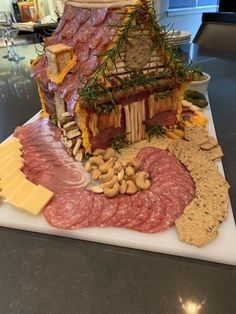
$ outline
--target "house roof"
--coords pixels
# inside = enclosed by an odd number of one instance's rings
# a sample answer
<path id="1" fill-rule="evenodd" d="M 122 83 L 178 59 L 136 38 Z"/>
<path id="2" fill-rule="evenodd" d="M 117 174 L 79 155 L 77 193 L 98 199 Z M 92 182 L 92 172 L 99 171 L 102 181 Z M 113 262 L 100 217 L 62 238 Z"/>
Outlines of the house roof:
<path id="1" fill-rule="evenodd" d="M 77 92 L 78 88 L 82 88 L 101 62 L 102 58 L 97 55 L 106 50 L 108 46 L 112 41 L 118 30 L 116 27 L 112 27 L 112 25 L 116 25 L 124 19 L 124 14 L 127 8 L 114 8 L 110 9 L 106 8 L 92 9 L 81 8 L 66 4 L 64 12 L 56 30 L 55 31 L 52 36 L 45 39 L 45 47 L 59 43 L 63 43 L 73 48 L 77 58 L 77 62 L 73 69 L 69 72 L 61 85 L 57 85 L 49 80 L 47 73 L 48 62 L 47 59 L 46 54 L 43 54 L 37 63 L 32 67 L 32 73 L 36 78 L 42 84 L 44 89 L 51 91 L 53 90 L 58 92 L 68 103 L 72 111 L 78 97 Z"/>
<path id="2" fill-rule="evenodd" d="M 87 90 L 83 87 L 87 87 L 94 76 L 97 78 L 100 72 L 98 71 L 104 64 L 105 59 L 107 63 L 103 72 L 107 70 L 109 62 L 109 58 L 114 62 L 114 56 L 109 57 L 109 52 L 115 48 L 116 53 L 120 55 L 120 51 L 115 47 L 120 44 L 118 39 L 122 35 L 127 36 L 124 26 L 127 20 L 131 20 L 131 15 L 135 10 L 135 5 L 129 6 L 125 5 L 119 6 L 122 1 L 130 4 L 138 1 L 137 0 L 127 0 L 123 1 L 113 0 L 104 0 L 100 1 L 94 0 L 89 1 L 81 0 L 74 0 L 66 3 L 64 12 L 57 28 L 51 37 L 45 38 L 45 47 L 56 44 L 62 43 L 72 47 L 77 58 L 76 64 L 67 74 L 62 84 L 58 85 L 49 80 L 47 75 L 48 61 L 45 53 L 33 66 L 32 73 L 41 84 L 45 92 L 56 91 L 66 102 L 68 111 L 73 112 L 76 103 L 79 97 L 78 90 Z M 85 7 L 86 3 L 94 5 L 92 9 Z M 115 4 L 111 9 L 107 7 L 108 2 Z M 145 1 L 139 2 L 139 9 Z M 98 8 L 95 7 L 100 3 Z M 143 84 L 148 83 L 144 81 Z"/>

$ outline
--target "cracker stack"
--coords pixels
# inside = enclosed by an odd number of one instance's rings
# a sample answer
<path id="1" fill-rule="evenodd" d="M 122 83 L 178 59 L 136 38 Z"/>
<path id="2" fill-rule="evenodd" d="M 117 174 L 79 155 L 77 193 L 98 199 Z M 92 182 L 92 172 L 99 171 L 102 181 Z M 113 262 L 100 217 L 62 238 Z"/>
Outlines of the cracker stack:
<path id="1" fill-rule="evenodd" d="M 226 219 L 228 212 L 228 192 L 229 186 L 222 175 L 220 174 L 216 165 L 212 160 L 219 158 L 221 155 L 222 151 L 217 148 L 218 144 L 212 138 L 208 137 L 207 131 L 203 129 L 199 130 L 194 127 L 186 131 L 186 138 L 190 141 L 180 140 L 182 139 L 173 141 L 169 146 L 169 151 L 177 157 L 186 167 L 189 171 L 195 183 L 196 191 L 196 195 L 193 201 L 185 208 L 184 212 L 176 221 L 176 228 L 178 235 L 180 241 L 200 247 L 205 245 L 214 239 L 217 235 L 220 224 Z M 216 148 L 209 155 L 204 152 Z"/>

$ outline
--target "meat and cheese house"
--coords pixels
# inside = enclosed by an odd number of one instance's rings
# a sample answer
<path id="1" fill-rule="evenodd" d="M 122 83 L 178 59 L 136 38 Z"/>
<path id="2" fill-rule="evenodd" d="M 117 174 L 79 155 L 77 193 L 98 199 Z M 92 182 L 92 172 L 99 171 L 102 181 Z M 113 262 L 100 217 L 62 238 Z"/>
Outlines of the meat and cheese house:
<path id="1" fill-rule="evenodd" d="M 66 124 L 62 133 L 62 139 L 71 154 L 80 159 L 83 152 L 91 152 L 97 148 L 104 148 L 110 145 L 114 139 L 122 135 L 130 142 L 136 142 L 145 139 L 148 127 L 158 125 L 168 127 L 175 124 L 181 112 L 181 99 L 186 81 L 185 72 L 182 64 L 178 62 L 166 43 L 164 29 L 157 23 L 154 9 L 149 1 L 125 0 L 75 0 L 66 2 L 64 13 L 60 22 L 53 35 L 45 40 L 45 53 L 32 63 L 32 72 L 37 81 L 43 109 L 43 115 L 59 122 L 59 127 Z"/>

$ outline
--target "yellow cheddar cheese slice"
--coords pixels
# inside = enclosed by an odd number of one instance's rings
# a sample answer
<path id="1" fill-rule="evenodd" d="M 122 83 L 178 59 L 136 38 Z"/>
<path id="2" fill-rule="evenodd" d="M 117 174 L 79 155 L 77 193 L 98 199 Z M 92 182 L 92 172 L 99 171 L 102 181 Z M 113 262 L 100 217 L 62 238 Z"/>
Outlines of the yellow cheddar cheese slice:
<path id="1" fill-rule="evenodd" d="M 54 194 L 54 193 L 40 185 L 36 187 L 21 204 L 19 207 L 20 207 L 20 209 L 24 210 L 34 215 L 35 215 L 39 214 L 42 210 L 48 203 L 52 198 Z"/>
<path id="2" fill-rule="evenodd" d="M 3 148 L 3 150 L 8 147 L 16 146 L 18 147 L 22 147 L 22 146 L 19 139 L 14 137 L 12 137 L 12 138 L 3 143 L 0 144 L 0 152 Z"/>
<path id="3" fill-rule="evenodd" d="M 50 80 L 58 85 L 62 83 L 65 77 L 70 70 L 76 65 L 77 59 L 77 58 L 75 54 L 72 59 L 68 62 L 66 66 L 61 72 L 61 73 L 55 76 L 54 77 L 49 68 L 47 70 L 47 74 Z"/>
<path id="4" fill-rule="evenodd" d="M 16 137 L 13 136 L 11 137 L 4 142 L 0 144 L 0 146 L 4 146 L 8 145 L 13 142 L 15 142 L 20 143 L 20 139 L 19 139 Z"/>
<path id="5" fill-rule="evenodd" d="M 32 193 L 36 186 L 35 184 L 26 179 L 24 179 L 22 183 L 14 190 L 12 190 L 11 194 L 7 197 L 6 202 L 10 203 L 10 204 L 19 208 L 21 205 L 24 199 L 25 199 Z"/>
<path id="6" fill-rule="evenodd" d="M 10 152 L 9 154 L 5 154 L 1 156 L 0 157 L 0 165 L 2 166 L 8 162 L 10 160 L 15 160 L 13 159 L 17 160 L 22 161 L 23 164 L 23 160 L 21 156 L 18 152 Z"/>
<path id="7" fill-rule="evenodd" d="M 22 160 L 18 158 L 11 158 L 9 161 L 4 164 L 0 166 L 0 178 L 3 178 L 8 175 L 11 171 L 16 170 L 21 170 L 23 167 L 23 160 Z"/>
<path id="8" fill-rule="evenodd" d="M 11 143 L 7 145 L 3 144 L 0 145 L 0 156 L 2 156 L 6 154 L 9 154 L 11 152 L 19 152 L 21 155 L 21 146 L 22 148 L 21 144 L 20 144 L 16 142 L 11 142 Z M 2 145 L 4 146 L 1 146 Z"/>
<path id="9" fill-rule="evenodd" d="M 5 178 L 0 179 L 0 190 L 2 190 L 6 187 L 13 181 L 15 177 L 20 176 L 25 177 L 24 173 L 17 169 L 12 171 L 9 174 L 4 177 Z"/>
<path id="10" fill-rule="evenodd" d="M 0 193 L 0 196 L 4 198 L 8 198 L 13 192 L 14 191 L 16 191 L 26 180 L 19 172 L 12 181 L 3 188 Z"/>

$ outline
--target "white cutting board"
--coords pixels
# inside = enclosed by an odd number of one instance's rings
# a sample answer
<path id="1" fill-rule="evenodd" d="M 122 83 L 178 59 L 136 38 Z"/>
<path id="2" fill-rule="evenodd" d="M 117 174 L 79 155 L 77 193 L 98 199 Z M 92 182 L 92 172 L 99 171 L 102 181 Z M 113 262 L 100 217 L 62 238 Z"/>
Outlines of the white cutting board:
<path id="1" fill-rule="evenodd" d="M 10 204 L 3 203 L 0 207 L 0 226 L 42 233 L 91 241 L 126 247 L 180 256 L 193 258 L 227 264 L 236 265 L 236 230 L 231 205 L 229 207 L 229 215 L 227 220 L 223 222 L 220 228 L 218 237 L 204 248 L 197 248 L 179 241 L 174 227 L 167 231 L 156 234 L 146 234 L 134 231 L 118 228 L 87 228 L 75 231 L 67 231 L 54 228 L 49 226 L 41 213 L 37 218 L 13 208 Z M 204 112 L 209 118 L 209 123 L 208 128 L 211 135 L 216 136 L 210 108 L 210 105 Z M 38 114 L 33 117 L 27 123 L 34 121 L 38 118 Z M 223 173 L 222 163 L 219 162 L 220 171 Z"/>

